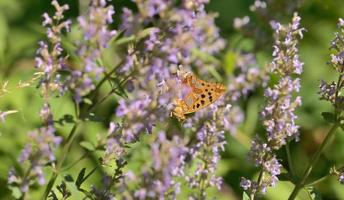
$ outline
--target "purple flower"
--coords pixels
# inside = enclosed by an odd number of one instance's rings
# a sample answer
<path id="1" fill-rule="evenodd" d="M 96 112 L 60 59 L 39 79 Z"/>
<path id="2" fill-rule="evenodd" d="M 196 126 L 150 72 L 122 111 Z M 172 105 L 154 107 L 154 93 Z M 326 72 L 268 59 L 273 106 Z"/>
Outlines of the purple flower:
<path id="1" fill-rule="evenodd" d="M 343 65 L 344 61 L 344 47 L 343 43 L 344 41 L 343 34 L 344 30 L 343 21 L 344 20 L 340 19 L 337 25 L 340 30 L 340 31 L 335 33 L 335 38 L 332 40 L 330 49 L 332 50 L 331 55 L 331 59 L 329 63 L 339 74 L 339 80 L 336 82 L 328 83 L 322 80 L 319 93 L 321 95 L 320 99 L 328 101 L 337 109 L 342 110 L 344 103 L 344 97 L 341 93 L 340 91 L 344 88 L 344 81 L 343 79 L 344 69 Z"/>
<path id="2" fill-rule="evenodd" d="M 205 192 L 207 188 L 215 186 L 219 189 L 221 188 L 222 180 L 221 178 L 216 176 L 215 174 L 220 157 L 220 152 L 224 150 L 224 146 L 226 143 L 224 136 L 224 131 L 219 130 L 216 125 L 214 121 L 203 125 L 197 135 L 197 142 L 194 146 L 189 149 L 189 153 L 192 158 L 197 165 L 197 167 L 193 174 L 188 174 L 185 178 L 191 188 L 202 191 L 202 196 L 205 198 L 206 194 Z M 190 198 L 198 198 L 191 194 Z"/>
<path id="3" fill-rule="evenodd" d="M 63 50 L 61 46 L 61 41 L 62 31 L 70 31 L 71 21 L 69 20 L 65 20 L 63 13 L 69 9 L 69 5 L 64 5 L 60 6 L 56 0 L 54 0 L 50 3 L 54 6 L 55 10 L 54 16 L 50 17 L 49 14 L 45 13 L 43 15 L 44 20 L 42 24 L 46 28 L 46 32 L 48 39 L 47 41 L 39 41 L 39 47 L 36 53 L 37 55 L 35 59 L 36 63 L 36 67 L 42 75 L 41 74 L 41 79 L 40 84 L 42 87 L 42 91 L 45 95 L 46 101 L 50 94 L 47 94 L 48 91 L 53 92 L 57 90 L 62 91 L 65 84 L 60 78 L 59 71 L 65 68 L 65 58 L 63 55 Z"/>
<path id="4" fill-rule="evenodd" d="M 251 188 L 251 181 L 243 177 L 241 177 L 240 186 L 245 190 L 247 190 Z"/>
<path id="5" fill-rule="evenodd" d="M 344 184 L 344 171 L 340 173 L 338 177 L 338 181 L 342 184 Z"/>
<path id="6" fill-rule="evenodd" d="M 114 9 L 112 5 L 107 6 L 106 1 L 102 0 L 93 0 L 90 4 L 87 15 L 78 17 L 78 23 L 81 29 L 84 38 L 76 43 L 78 48 L 77 53 L 81 60 L 81 69 L 72 72 L 72 76 L 68 81 L 70 90 L 74 91 L 74 96 L 75 100 L 79 103 L 81 102 L 83 97 L 88 94 L 95 89 L 95 83 L 99 78 L 101 74 L 105 71 L 104 67 L 97 61 L 101 58 L 101 54 L 104 49 L 107 48 L 110 41 L 116 34 L 116 31 L 108 28 L 108 25 L 113 22 L 112 17 L 114 13 Z"/>
<path id="7" fill-rule="evenodd" d="M 37 181 L 38 185 L 44 185 L 46 182 L 43 171 L 43 167 L 49 162 L 55 161 L 54 150 L 59 146 L 62 141 L 62 137 L 55 136 L 55 129 L 51 126 L 47 126 L 34 131 L 28 133 L 29 139 L 29 143 L 25 145 L 18 160 L 22 164 L 30 163 L 30 168 L 26 169 L 27 170 L 26 174 L 31 174 L 28 176 L 20 177 L 13 168 L 10 170 L 8 180 L 9 184 L 17 184 L 21 188 L 21 192 L 27 193 L 30 185 Z"/>
<path id="8" fill-rule="evenodd" d="M 255 161 L 255 165 L 261 168 L 262 177 L 259 183 L 252 181 L 251 182 L 245 181 L 241 184 L 244 190 L 249 190 L 250 194 L 258 192 L 265 193 L 267 187 L 274 186 L 278 180 L 278 176 L 281 172 L 281 165 L 277 159 L 274 151 L 279 149 L 289 141 L 294 140 L 298 141 L 299 137 L 298 126 L 294 123 L 297 117 L 294 113 L 295 109 L 301 105 L 301 97 L 293 98 L 293 93 L 298 92 L 300 88 L 300 78 L 294 78 L 293 74 L 300 75 L 302 71 L 302 64 L 299 60 L 297 45 L 298 43 L 298 37 L 302 38 L 302 34 L 303 28 L 299 28 L 300 22 L 300 17 L 295 13 L 291 24 L 287 25 L 282 25 L 277 22 L 272 23 L 275 31 L 275 42 L 273 54 L 273 60 L 271 66 L 271 72 L 277 74 L 279 78 L 278 82 L 271 87 L 267 87 L 265 91 L 266 104 L 261 113 L 266 131 L 266 140 L 258 138 L 253 140 L 250 152 L 250 158 Z"/>
<path id="9" fill-rule="evenodd" d="M 142 174 L 137 177 L 142 177 L 142 179 L 137 181 L 140 186 L 141 187 L 132 192 L 134 196 L 139 199 L 153 198 L 162 199 L 167 198 L 176 199 L 176 195 L 180 192 L 180 184 L 176 178 L 184 175 L 185 159 L 187 154 L 187 150 L 183 141 L 178 136 L 174 136 L 172 140 L 168 140 L 164 132 L 159 132 L 157 136 L 156 141 L 150 145 L 150 152 L 152 159 L 152 163 L 147 162 L 146 166 L 141 166 Z M 131 188 L 126 188 L 129 190 Z"/>

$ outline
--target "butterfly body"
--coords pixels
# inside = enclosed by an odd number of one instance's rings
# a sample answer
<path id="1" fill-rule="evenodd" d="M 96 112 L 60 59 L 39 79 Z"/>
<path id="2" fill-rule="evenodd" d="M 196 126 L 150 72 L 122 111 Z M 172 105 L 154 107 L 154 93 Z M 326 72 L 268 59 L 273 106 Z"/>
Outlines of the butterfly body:
<path id="1" fill-rule="evenodd" d="M 185 120 L 185 114 L 193 113 L 204 108 L 208 106 L 214 102 L 223 95 L 226 90 L 225 86 L 223 84 L 204 81 L 189 73 L 182 81 L 185 86 L 191 88 L 190 92 L 183 98 L 174 100 L 175 107 L 172 113 L 174 115 L 181 121 Z"/>

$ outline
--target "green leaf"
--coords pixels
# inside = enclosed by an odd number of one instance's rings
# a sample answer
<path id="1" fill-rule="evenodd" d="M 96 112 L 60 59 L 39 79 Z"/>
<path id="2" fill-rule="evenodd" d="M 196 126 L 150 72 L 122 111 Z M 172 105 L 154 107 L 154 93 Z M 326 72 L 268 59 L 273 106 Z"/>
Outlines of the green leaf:
<path id="1" fill-rule="evenodd" d="M 87 141 L 83 141 L 79 143 L 80 145 L 81 146 L 86 149 L 90 151 L 94 151 L 96 149 L 94 145 L 91 143 Z"/>
<path id="2" fill-rule="evenodd" d="M 329 112 L 322 112 L 321 115 L 323 116 L 324 120 L 330 123 L 335 123 L 336 122 L 336 118 L 334 114 Z"/>
<path id="3" fill-rule="evenodd" d="M 92 100 L 88 98 L 84 98 L 83 101 L 85 104 L 92 105 Z"/>
<path id="4" fill-rule="evenodd" d="M 116 35 L 110 39 L 109 44 L 113 44 L 112 43 L 117 41 L 123 38 L 124 38 L 124 34 L 126 30 L 122 30 L 118 31 Z"/>
<path id="5" fill-rule="evenodd" d="M 85 179 L 84 178 L 86 170 L 86 168 L 83 168 L 79 173 L 79 174 L 75 182 L 75 186 L 76 185 L 78 189 L 80 188 L 82 183 L 83 183 Z"/>
<path id="6" fill-rule="evenodd" d="M 128 98 L 128 96 L 124 87 L 123 88 L 123 84 L 125 84 L 126 80 L 122 81 L 115 77 L 111 77 L 111 79 L 110 80 L 113 85 L 112 88 L 113 90 L 116 89 L 114 92 L 116 94 L 124 98 Z"/>
<path id="7" fill-rule="evenodd" d="M 322 199 L 319 192 L 313 187 L 307 187 L 306 189 L 308 193 L 310 198 L 313 200 L 320 200 Z"/>
<path id="8" fill-rule="evenodd" d="M 63 116 L 63 120 L 67 123 L 75 123 L 75 121 L 73 115 L 67 114 Z"/>
<path id="9" fill-rule="evenodd" d="M 231 75 L 233 72 L 235 68 L 236 58 L 236 53 L 233 51 L 229 51 L 225 54 L 224 59 L 224 66 L 225 72 L 228 74 L 226 75 Z"/>
<path id="10" fill-rule="evenodd" d="M 9 186 L 9 188 L 12 192 L 12 196 L 16 199 L 19 199 L 22 195 L 22 193 L 18 187 L 14 186 Z"/>
<path id="11" fill-rule="evenodd" d="M 120 45 L 129 43 L 135 41 L 136 37 L 135 39 L 135 36 L 131 36 L 129 37 L 123 37 L 119 39 L 115 42 L 116 45 Z"/>
<path id="12" fill-rule="evenodd" d="M 292 178 L 289 173 L 281 173 L 278 177 L 280 181 L 291 181 Z"/>
<path id="13" fill-rule="evenodd" d="M 137 39 L 139 40 L 146 37 L 150 35 L 152 31 L 158 29 L 154 27 L 149 27 L 151 28 L 147 28 L 138 33 L 138 35 Z"/>
<path id="14" fill-rule="evenodd" d="M 89 113 L 85 118 L 86 121 L 101 122 L 105 121 L 104 120 L 102 117 L 98 116 L 93 113 Z"/>
<path id="15" fill-rule="evenodd" d="M 54 191 L 52 190 L 49 195 L 48 197 L 52 200 L 58 200 L 58 198 Z"/>
<path id="16" fill-rule="evenodd" d="M 69 175 L 65 175 L 64 178 L 64 180 L 68 182 L 74 182 L 74 180 L 72 176 L 68 174 Z"/>
<path id="17" fill-rule="evenodd" d="M 249 195 L 245 192 L 243 192 L 242 199 L 243 200 L 250 200 L 250 199 Z"/>
<path id="18" fill-rule="evenodd" d="M 4 16 L 4 14 L 3 16 L 1 12 L 0 17 L 0 61 L 4 59 L 4 53 L 6 49 L 7 39 L 6 40 L 8 33 L 8 27 L 7 22 Z"/>

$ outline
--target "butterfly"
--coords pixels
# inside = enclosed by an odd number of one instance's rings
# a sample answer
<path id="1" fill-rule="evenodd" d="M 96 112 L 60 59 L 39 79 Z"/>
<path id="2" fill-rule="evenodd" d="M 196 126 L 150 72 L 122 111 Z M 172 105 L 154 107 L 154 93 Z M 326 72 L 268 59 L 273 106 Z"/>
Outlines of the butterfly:
<path id="1" fill-rule="evenodd" d="M 208 82 L 202 80 L 198 78 L 193 74 L 189 73 L 182 80 L 183 85 L 190 88 L 190 92 L 186 94 L 185 98 L 174 98 L 174 104 L 175 106 L 171 114 L 175 116 L 179 121 L 183 121 L 186 119 L 185 114 L 193 113 L 206 107 L 213 103 L 220 97 L 225 93 L 226 89 L 224 85 L 220 83 Z"/>

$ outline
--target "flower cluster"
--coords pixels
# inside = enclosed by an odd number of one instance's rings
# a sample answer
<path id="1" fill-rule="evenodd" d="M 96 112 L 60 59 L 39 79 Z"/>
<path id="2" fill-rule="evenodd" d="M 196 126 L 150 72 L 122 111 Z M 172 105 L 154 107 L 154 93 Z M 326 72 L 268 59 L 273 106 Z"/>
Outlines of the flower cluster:
<path id="1" fill-rule="evenodd" d="M 44 127 L 34 131 L 28 133 L 28 137 L 30 141 L 28 143 L 23 150 L 18 160 L 23 166 L 28 166 L 26 171 L 24 175 L 19 175 L 14 169 L 10 170 L 8 179 L 8 183 L 11 185 L 18 186 L 23 194 L 27 193 L 30 185 L 32 185 L 37 181 L 40 186 L 46 183 L 45 178 L 43 172 L 43 167 L 48 164 L 54 164 L 53 162 L 55 161 L 54 150 L 58 147 L 62 140 L 62 138 L 58 136 L 55 136 L 55 129 L 50 126 L 48 127 Z"/>
<path id="2" fill-rule="evenodd" d="M 270 39 L 271 31 L 267 26 L 271 21 L 278 21 L 282 20 L 286 16 L 290 16 L 299 7 L 302 2 L 301 0 L 287 0 L 283 1 L 265 0 L 255 0 L 249 8 L 255 17 L 251 17 L 247 16 L 235 18 L 233 22 L 233 27 L 239 31 L 240 31 L 243 36 L 253 39 L 255 43 L 254 50 L 262 50 L 272 44 L 273 40 Z"/>
<path id="3" fill-rule="evenodd" d="M 185 177 L 190 187 L 196 189 L 190 196 L 191 199 L 204 199 L 206 196 L 206 189 L 210 187 L 217 187 L 218 190 L 220 190 L 222 183 L 222 178 L 216 176 L 215 174 L 220 157 L 220 152 L 224 150 L 224 146 L 226 143 L 225 138 L 224 131 L 219 131 L 216 126 L 216 122 L 211 122 L 209 123 L 205 123 L 197 133 L 196 142 L 189 150 L 192 159 L 196 163 L 197 167 L 194 172 L 189 172 L 187 176 Z"/>
<path id="4" fill-rule="evenodd" d="M 266 72 L 260 69 L 257 63 L 256 59 L 254 55 L 250 53 L 245 54 L 241 53 L 236 55 L 236 70 L 238 75 L 234 76 L 233 79 L 229 83 L 227 87 L 228 89 L 228 93 L 226 97 L 227 101 L 235 102 L 239 100 L 240 98 L 244 98 L 259 85 L 265 86 L 267 79 Z"/>
<path id="5" fill-rule="evenodd" d="M 228 91 L 219 99 L 214 103 L 209 106 L 210 108 L 198 111 L 192 116 L 188 118 L 184 124 L 184 127 L 189 129 L 196 130 L 197 140 L 195 145 L 190 148 L 190 152 L 194 160 L 198 159 L 196 169 L 193 176 L 187 176 L 190 187 L 197 189 L 196 195 L 191 195 L 191 199 L 201 199 L 205 197 L 206 188 L 215 186 L 220 189 L 222 180 L 218 177 L 215 174 L 220 157 L 219 152 L 224 151 L 225 139 L 225 133 L 228 132 L 234 134 L 236 133 L 237 127 L 244 119 L 244 114 L 241 108 L 236 104 L 239 100 L 244 98 L 259 85 L 264 85 L 266 81 L 266 73 L 260 70 L 253 54 L 246 54 L 238 53 L 236 57 L 235 69 L 236 73 L 230 78 L 231 81 L 227 84 Z"/>
<path id="6" fill-rule="evenodd" d="M 205 13 L 204 4 L 209 1 L 183 1 L 179 6 L 172 2 L 163 0 L 157 1 L 150 0 L 148 1 L 135 1 L 138 11 L 135 15 L 132 11 L 126 8 L 123 9 L 121 28 L 125 30 L 126 37 L 134 37 L 144 44 L 142 45 L 135 44 L 129 45 L 128 52 L 123 64 L 118 68 L 118 74 L 135 74 L 132 79 L 134 85 L 133 90 L 129 95 L 129 99 L 125 100 L 121 100 L 116 112 L 116 115 L 124 118 L 123 124 L 131 135 L 136 135 L 143 131 L 149 130 L 156 124 L 167 120 L 170 112 L 173 108 L 173 99 L 178 92 L 176 86 L 180 80 L 174 76 L 180 65 L 186 67 L 186 70 L 190 70 L 191 65 L 196 65 L 201 73 L 205 73 L 203 65 L 206 62 L 198 58 L 200 53 L 214 54 L 224 47 L 224 41 L 220 38 L 218 30 L 214 23 L 214 15 Z M 123 115 L 132 109 L 137 109 L 128 115 Z"/>
<path id="7" fill-rule="evenodd" d="M 330 48 L 332 51 L 330 55 L 331 56 L 331 60 L 329 63 L 336 71 L 339 75 L 338 81 L 336 82 L 327 83 L 327 82 L 322 80 L 319 93 L 320 93 L 321 97 L 320 99 L 328 101 L 337 109 L 337 111 L 341 112 L 343 111 L 344 103 L 344 97 L 341 93 L 341 91 L 344 87 L 344 53 L 343 55 L 344 47 L 343 43 L 344 41 L 344 20 L 340 18 L 338 23 L 337 25 L 340 30 L 340 31 L 335 33 L 335 38 L 332 40 Z"/>
<path id="8" fill-rule="evenodd" d="M 69 9 L 69 7 L 67 4 L 60 6 L 56 0 L 53 0 L 51 4 L 53 5 L 56 11 L 54 16 L 50 17 L 48 13 L 44 13 L 43 16 L 44 20 L 42 24 L 46 29 L 46 33 L 48 38 L 48 42 L 42 41 L 39 42 L 39 48 L 37 51 L 37 56 L 35 59 L 37 68 L 42 76 L 40 84 L 42 88 L 42 92 L 46 102 L 51 93 L 57 90 L 60 94 L 64 93 L 66 89 L 65 85 L 61 79 L 60 70 L 66 70 L 65 58 L 63 55 L 63 49 L 61 43 L 61 37 L 64 31 L 70 31 L 71 20 L 65 20 L 63 13 Z"/>
<path id="9" fill-rule="evenodd" d="M 78 23 L 81 29 L 83 35 L 83 39 L 76 44 L 78 49 L 77 53 L 81 60 L 80 67 L 78 70 L 74 70 L 71 75 L 69 82 L 69 86 L 72 91 L 74 91 L 74 96 L 75 100 L 79 103 L 81 102 L 83 97 L 90 93 L 91 91 L 95 89 L 95 82 L 105 70 L 105 66 L 99 63 L 103 50 L 108 47 L 108 44 L 111 38 L 115 36 L 117 32 L 108 28 L 109 24 L 113 23 L 112 15 L 114 14 L 114 7 L 110 5 L 107 5 L 106 1 L 102 0 L 91 0 L 87 15 L 78 17 Z"/>
<path id="10" fill-rule="evenodd" d="M 252 142 L 252 146 L 250 152 L 250 157 L 255 161 L 255 165 L 260 167 L 262 171 L 260 176 L 258 182 L 242 179 L 242 187 L 251 193 L 262 192 L 266 192 L 266 187 L 275 185 L 278 179 L 277 177 L 280 173 L 281 165 L 275 156 L 274 151 L 279 149 L 290 140 L 299 140 L 298 126 L 294 123 L 297 117 L 294 113 L 295 108 L 301 104 L 301 97 L 293 98 L 293 93 L 298 92 L 300 87 L 299 78 L 293 78 L 292 74 L 300 75 L 302 71 L 302 67 L 303 63 L 299 61 L 297 48 L 298 38 L 302 38 L 302 33 L 304 29 L 300 27 L 300 17 L 295 13 L 293 17 L 292 23 L 286 26 L 276 22 L 271 23 L 275 33 L 275 42 L 273 54 L 273 60 L 271 66 L 271 72 L 277 74 L 279 78 L 278 82 L 271 87 L 267 87 L 265 91 L 266 104 L 262 111 L 263 123 L 266 130 L 266 141 L 258 137 Z"/>
<path id="11" fill-rule="evenodd" d="M 151 161 L 145 163 L 140 169 L 141 170 L 140 174 L 135 174 L 130 171 L 125 172 L 119 172 L 123 175 L 118 175 L 119 170 L 116 170 L 112 178 L 108 176 L 104 176 L 113 181 L 118 177 L 117 181 L 115 184 L 108 181 L 102 185 L 111 185 L 116 188 L 131 196 L 131 198 L 140 199 L 155 198 L 162 199 L 168 197 L 175 199 L 180 190 L 181 183 L 175 179 L 184 176 L 185 160 L 188 155 L 189 150 L 186 146 L 186 141 L 176 135 L 169 139 L 167 138 L 166 133 L 161 131 L 151 136 L 152 137 L 156 136 L 155 141 L 150 144 L 150 153 Z M 105 154 L 103 160 L 106 163 L 110 164 L 112 159 L 116 159 L 117 167 L 126 165 L 120 164 L 126 162 L 122 159 L 127 153 L 127 146 L 134 141 L 126 141 L 126 136 L 120 133 L 125 129 L 116 124 L 111 122 L 107 141 Z M 105 187 L 105 190 L 93 189 L 98 194 L 103 194 L 112 195 L 111 187 Z M 135 188 L 128 186 L 134 184 L 140 186 Z"/>
<path id="12" fill-rule="evenodd" d="M 185 175 L 184 172 L 185 159 L 187 154 L 187 149 L 182 139 L 177 136 L 173 136 L 172 140 L 167 140 L 165 133 L 161 132 L 158 134 L 157 141 L 150 145 L 150 151 L 152 159 L 152 163 L 149 165 L 141 168 L 141 173 L 140 177 L 142 177 L 138 182 L 141 187 L 133 192 L 135 198 L 140 199 L 145 199 L 149 198 L 158 199 L 162 199 L 167 198 L 176 199 L 177 194 L 180 193 L 180 183 L 176 181 L 176 177 L 180 177 Z"/>
<path id="13" fill-rule="evenodd" d="M 8 180 L 9 184 L 14 187 L 18 187 L 22 193 L 23 198 L 29 190 L 29 187 L 37 182 L 40 186 L 46 183 L 43 171 L 43 167 L 49 164 L 54 166 L 55 159 L 54 150 L 58 147 L 62 140 L 60 136 L 55 136 L 55 132 L 53 116 L 49 103 L 50 97 L 57 90 L 61 96 L 65 90 L 65 84 L 62 80 L 59 72 L 66 69 L 65 62 L 65 58 L 63 55 L 63 49 L 61 43 L 61 38 L 64 31 L 70 31 L 71 20 L 65 20 L 63 13 L 70 8 L 68 5 L 64 5 L 60 6 L 56 0 L 52 0 L 51 3 L 55 9 L 55 13 L 52 17 L 45 13 L 43 15 L 44 20 L 42 24 L 46 29 L 46 33 L 48 38 L 47 42 L 43 41 L 39 41 L 39 49 L 37 50 L 36 65 L 40 79 L 40 85 L 44 102 L 43 106 L 40 111 L 40 116 L 43 122 L 44 126 L 34 131 L 28 133 L 29 142 L 27 143 L 18 160 L 22 165 L 25 172 L 24 174 L 18 174 L 15 169 L 10 170 Z"/>

